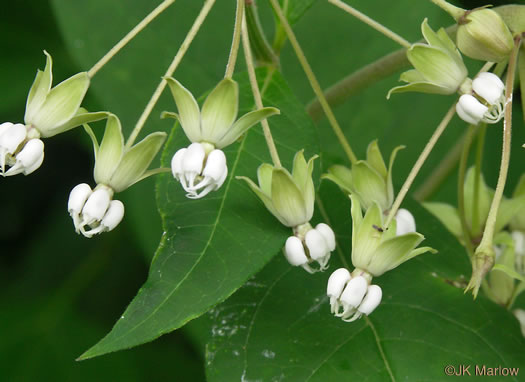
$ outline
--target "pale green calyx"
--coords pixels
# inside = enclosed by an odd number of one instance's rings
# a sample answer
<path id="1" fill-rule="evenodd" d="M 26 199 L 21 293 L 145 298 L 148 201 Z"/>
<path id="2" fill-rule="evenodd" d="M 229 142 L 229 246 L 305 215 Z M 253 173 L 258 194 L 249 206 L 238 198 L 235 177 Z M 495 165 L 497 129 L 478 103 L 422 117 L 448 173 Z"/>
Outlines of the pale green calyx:
<path id="1" fill-rule="evenodd" d="M 374 276 L 379 276 L 388 271 L 417 256 L 426 252 L 430 252 L 435 253 L 436 251 L 429 247 L 416 248 L 424 240 L 424 236 L 416 232 L 412 232 L 396 236 L 396 224 L 395 219 L 386 230 L 382 228 L 384 215 L 377 203 L 373 203 L 366 211 L 365 215 L 363 216 L 359 199 L 355 196 L 351 194 L 352 234 L 352 264 L 357 268 L 365 271 Z"/>
<path id="2" fill-rule="evenodd" d="M 162 132 L 155 132 L 148 135 L 141 141 L 130 148 L 126 148 L 124 144 L 124 140 L 120 121 L 116 115 L 110 114 L 107 120 L 104 136 L 99 146 L 99 144 L 89 125 L 83 125 L 93 141 L 95 156 L 94 178 L 97 184 L 102 184 L 107 186 L 116 192 L 120 192 L 141 180 L 158 172 L 155 170 L 147 171 L 149 166 L 161 148 L 166 138 L 166 133 Z"/>
<path id="3" fill-rule="evenodd" d="M 237 120 L 239 98 L 238 83 L 229 78 L 223 79 L 208 95 L 201 109 L 192 94 L 175 79 L 168 77 L 166 79 L 176 103 L 179 114 L 171 113 L 166 113 L 162 115 L 176 118 L 180 123 L 189 141 L 198 143 L 207 142 L 220 149 L 233 143 L 251 127 L 266 118 L 281 112 L 272 106 L 249 112 Z"/>
<path id="4" fill-rule="evenodd" d="M 508 58 L 513 48 L 513 37 L 507 26 L 499 14 L 491 9 L 485 8 L 481 8 L 465 12 L 463 16 L 458 19 L 458 27 L 456 40 L 458 47 L 464 55 L 478 60 L 494 62 L 501 62 Z"/>
<path id="5" fill-rule="evenodd" d="M 90 79 L 86 72 L 79 73 L 69 78 L 52 88 L 52 58 L 45 50 L 44 52 L 47 57 L 46 66 L 43 72 L 38 69 L 36 77 L 29 92 L 26 104 L 26 110 L 24 120 L 29 129 L 33 128 L 37 130 L 42 138 L 47 138 L 61 133 L 86 123 L 95 121 L 106 118 L 109 113 L 103 112 L 89 113 L 85 110 L 80 108 L 81 104 L 90 84 Z"/>
<path id="6" fill-rule="evenodd" d="M 390 209 L 394 200 L 394 191 L 392 181 L 392 171 L 394 162 L 398 151 L 404 148 L 404 146 L 398 146 L 391 152 L 388 169 L 378 146 L 377 141 L 372 141 L 367 148 L 367 159 L 358 161 L 349 170 L 346 166 L 336 165 L 329 168 L 328 172 L 321 177 L 330 180 L 337 184 L 343 191 L 358 198 L 360 204 L 365 211 L 375 203 L 379 205 L 382 211 L 386 211 Z"/>
<path id="7" fill-rule="evenodd" d="M 418 92 L 449 95 L 456 92 L 467 78 L 468 72 L 461 56 L 454 43 L 447 34 L 445 30 L 441 27 L 436 33 L 432 30 L 425 19 L 421 26 L 422 33 L 427 43 L 428 44 L 417 43 L 412 45 L 407 51 L 407 58 L 414 67 L 414 69 L 402 73 L 400 80 L 409 84 L 395 87 L 388 92 L 387 99 L 392 93 L 411 92 Z"/>
<path id="8" fill-rule="evenodd" d="M 315 191 L 312 178 L 313 166 L 313 162 L 318 156 L 313 157 L 306 163 L 302 149 L 295 155 L 293 163 L 293 170 L 291 174 L 288 170 L 265 163 L 258 167 L 258 181 L 259 185 L 255 184 L 252 180 L 246 177 L 236 177 L 239 179 L 243 179 L 261 200 L 269 211 L 284 225 L 288 227 L 296 227 L 304 224 L 310 221 L 313 215 L 315 198 Z"/>

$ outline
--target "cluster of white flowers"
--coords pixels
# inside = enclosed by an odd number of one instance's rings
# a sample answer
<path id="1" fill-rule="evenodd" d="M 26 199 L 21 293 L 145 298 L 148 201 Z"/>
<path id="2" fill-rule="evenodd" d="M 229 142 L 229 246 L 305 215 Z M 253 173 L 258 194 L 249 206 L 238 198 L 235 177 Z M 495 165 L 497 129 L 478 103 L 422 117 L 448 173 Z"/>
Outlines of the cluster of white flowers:
<path id="1" fill-rule="evenodd" d="M 20 174 L 29 175 L 40 167 L 44 159 L 44 143 L 38 138 L 39 134 L 33 129 L 28 130 L 26 126 L 22 124 L 15 124 L 8 122 L 0 124 L 0 173 L 4 176 L 10 176 Z M 6 171 L 6 165 L 11 167 Z"/>

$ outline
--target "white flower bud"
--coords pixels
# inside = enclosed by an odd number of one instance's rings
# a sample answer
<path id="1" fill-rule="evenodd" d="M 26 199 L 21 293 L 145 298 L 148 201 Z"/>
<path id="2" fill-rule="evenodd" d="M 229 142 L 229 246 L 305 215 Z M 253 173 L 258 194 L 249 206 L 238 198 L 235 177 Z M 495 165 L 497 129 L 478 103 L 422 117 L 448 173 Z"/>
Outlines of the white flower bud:
<path id="1" fill-rule="evenodd" d="M 505 89 L 505 85 L 498 76 L 490 72 L 482 72 L 473 80 L 472 84 L 472 88 L 474 92 L 485 100 L 491 105 L 495 104 L 499 101 L 502 96 Z"/>
<path id="2" fill-rule="evenodd" d="M 125 212 L 124 206 L 122 202 L 118 200 L 111 200 L 109 207 L 100 224 L 105 227 L 104 231 L 110 231 L 114 229 L 122 220 L 124 215 L 124 210 Z"/>
<path id="3" fill-rule="evenodd" d="M 335 235 L 332 229 L 327 224 L 323 223 L 320 223 L 314 228 L 322 235 L 326 242 L 328 247 L 329 252 L 335 251 L 336 245 Z"/>
<path id="4" fill-rule="evenodd" d="M 197 143 L 193 143 L 186 149 L 181 149 L 176 152 L 172 159 L 171 163 L 173 176 L 179 181 L 187 193 L 187 197 L 194 199 L 203 197 L 212 191 L 216 190 L 222 186 L 227 176 L 228 172 L 226 158 L 222 150 L 214 149 L 210 151 L 205 149 L 205 144 Z M 206 144 L 208 149 L 212 145 Z"/>
<path id="5" fill-rule="evenodd" d="M 366 295 L 361 303 L 358 308 L 358 311 L 363 314 L 367 315 L 371 314 L 380 303 L 382 298 L 382 292 L 381 288 L 377 285 L 370 285 L 368 287 Z"/>
<path id="6" fill-rule="evenodd" d="M 473 96 L 469 94 L 463 94 L 456 105 L 456 111 L 459 117 L 467 123 L 477 125 L 483 118 L 484 114 L 488 111 L 488 107 L 482 104 Z"/>
<path id="7" fill-rule="evenodd" d="M 105 214 L 109 206 L 111 200 L 111 196 L 108 190 L 104 188 L 100 188 L 92 193 L 87 200 L 82 210 L 83 220 L 81 225 L 91 225 L 97 221 L 101 221 Z"/>
<path id="8" fill-rule="evenodd" d="M 323 257 L 329 252 L 327 244 L 322 234 L 315 229 L 311 229 L 306 233 L 305 238 L 305 242 L 307 247 L 309 251 L 310 256 L 314 261 Z"/>
<path id="9" fill-rule="evenodd" d="M 412 232 L 416 232 L 416 227 L 415 220 L 412 214 L 407 210 L 402 208 L 397 211 L 395 216 L 396 222 L 396 236 L 400 236 Z"/>
<path id="10" fill-rule="evenodd" d="M 339 309 L 340 305 L 339 303 L 339 299 L 346 285 L 351 278 L 349 271 L 345 268 L 339 268 L 331 274 L 327 284 L 327 295 L 330 299 L 331 311 L 334 314 L 339 313 Z"/>
<path id="11" fill-rule="evenodd" d="M 8 170 L 5 174 L 6 176 L 10 176 L 22 173 L 25 175 L 28 175 L 36 170 L 40 167 L 43 162 L 44 158 L 44 143 L 39 139 L 31 139 L 27 141 L 23 148 L 15 157 L 16 161 L 15 165 Z"/>
<path id="12" fill-rule="evenodd" d="M 287 240 L 285 245 L 285 249 L 284 253 L 286 258 L 291 265 L 296 266 L 303 265 L 308 263 L 308 259 L 305 252 L 303 245 L 300 239 L 294 236 L 290 236 Z"/>

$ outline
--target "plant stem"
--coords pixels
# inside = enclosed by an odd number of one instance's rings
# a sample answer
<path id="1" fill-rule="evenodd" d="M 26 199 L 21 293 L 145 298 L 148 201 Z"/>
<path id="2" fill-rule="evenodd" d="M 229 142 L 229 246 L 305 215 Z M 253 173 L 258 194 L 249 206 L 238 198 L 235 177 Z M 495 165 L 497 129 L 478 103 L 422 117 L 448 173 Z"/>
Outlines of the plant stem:
<path id="1" fill-rule="evenodd" d="M 384 35 L 407 49 L 411 47 L 411 43 L 376 21 L 364 14 L 347 4 L 340 0 L 328 0 L 328 2 L 336 6 L 345 11 L 356 18 Z"/>
<path id="2" fill-rule="evenodd" d="M 410 172 L 395 200 L 391 209 L 390 210 L 385 223 L 382 229 L 387 229 L 394 217 L 408 191 L 421 168 L 443 132 L 448 125 L 455 113 L 455 103 L 448 111 L 432 135 Z"/>
<path id="3" fill-rule="evenodd" d="M 244 54 L 251 87 L 257 109 L 261 109 L 264 107 L 255 72 L 248 33 L 246 21 L 243 19 L 242 28 L 242 41 Z M 263 119 L 261 123 L 264 135 L 273 163 L 275 167 L 281 167 L 281 164 L 277 149 L 275 145 L 267 119 Z"/>
<path id="4" fill-rule="evenodd" d="M 266 37 L 258 16 L 257 7 L 254 0 L 250 1 L 247 0 L 245 4 L 245 15 L 252 48 L 255 58 L 259 64 L 275 67 L 279 65 L 279 59 L 273 50 Z"/>
<path id="5" fill-rule="evenodd" d="M 482 124 L 479 129 L 480 131 L 477 144 L 476 157 L 475 166 L 474 185 L 473 206 L 478 206 L 479 200 L 481 177 L 481 171 L 483 154 L 484 144 L 487 126 L 486 124 Z M 472 232 L 480 232 L 481 230 L 479 218 L 479 208 L 473 208 L 472 215 Z"/>
<path id="6" fill-rule="evenodd" d="M 465 14 L 465 10 L 461 8 L 455 6 L 451 4 L 444 0 L 431 0 L 432 2 L 441 8 L 448 13 L 457 21 Z"/>
<path id="7" fill-rule="evenodd" d="M 341 104 L 353 95 L 375 83 L 390 76 L 402 69 L 408 66 L 409 63 L 407 58 L 405 49 L 400 49 L 385 56 L 367 65 L 348 75 L 327 89 L 324 93 L 326 99 L 329 104 L 333 106 L 337 106 Z M 307 112 L 314 121 L 319 121 L 324 115 L 322 106 L 319 100 L 316 98 L 309 103 L 306 108 Z"/>
<path id="8" fill-rule="evenodd" d="M 245 0 L 237 0 L 237 5 L 235 23 L 233 36 L 231 48 L 229 57 L 226 69 L 225 78 L 232 78 L 234 72 L 235 66 L 237 59 L 240 42 L 242 21 L 244 17 L 244 4 Z"/>
<path id="9" fill-rule="evenodd" d="M 308 79 L 313 90 L 318 98 L 334 132 L 351 163 L 357 162 L 357 158 L 354 153 L 345 137 L 343 132 L 338 123 L 333 112 L 330 107 L 316 78 L 300 46 L 292 29 L 282 11 L 277 0 L 270 0 L 271 4 L 279 19 L 285 31 L 299 61 Z"/>
<path id="10" fill-rule="evenodd" d="M 465 243 L 469 256 L 472 256 L 473 252 L 472 237 L 472 233 L 468 225 L 465 209 L 464 187 L 466 170 L 472 139 L 476 133 L 477 127 L 476 125 L 469 125 L 466 138 L 463 147 L 459 164 L 457 189 L 458 199 L 458 212 Z M 477 209 L 477 204 L 473 203 L 473 209 Z"/>
<path id="11" fill-rule="evenodd" d="M 165 0 L 141 21 L 123 38 L 109 51 L 90 69 L 87 73 L 90 78 L 93 78 L 98 71 L 106 64 L 126 45 L 135 37 L 152 21 L 166 9 L 176 1 L 174 0 Z"/>
<path id="12" fill-rule="evenodd" d="M 476 254 L 484 252 L 491 253 L 496 220 L 506 181 L 510 159 L 511 145 L 512 115 L 512 101 L 513 89 L 518 50 L 521 42 L 520 37 L 516 37 L 514 47 L 509 60 L 506 80 L 504 121 L 503 126 L 503 142 L 502 153 L 499 176 L 494 195 L 490 208 L 481 242 L 476 249 Z"/>
<path id="13" fill-rule="evenodd" d="M 147 119 L 151 113 L 167 84 L 165 77 L 170 77 L 176 69 L 190 46 L 193 40 L 215 2 L 215 0 L 206 0 L 201 10 L 177 52 L 174 58 L 152 96 L 144 110 L 126 143 L 126 148 L 130 148 L 143 127 Z"/>
<path id="14" fill-rule="evenodd" d="M 443 182 L 457 164 L 461 156 L 462 150 L 468 135 L 468 130 L 463 133 L 463 134 L 452 148 L 447 153 L 444 158 L 428 176 L 424 182 L 413 192 L 413 198 L 418 201 L 421 202 L 428 199 L 437 189 Z"/>

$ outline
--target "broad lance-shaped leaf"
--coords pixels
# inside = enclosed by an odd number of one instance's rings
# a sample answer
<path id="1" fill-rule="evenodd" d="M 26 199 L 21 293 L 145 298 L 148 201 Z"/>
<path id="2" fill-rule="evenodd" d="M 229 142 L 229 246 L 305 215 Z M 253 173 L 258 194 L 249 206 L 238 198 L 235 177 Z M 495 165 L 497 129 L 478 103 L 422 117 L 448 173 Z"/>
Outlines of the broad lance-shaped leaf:
<path id="1" fill-rule="evenodd" d="M 233 144 L 225 149 L 228 160 L 229 175 L 221 189 L 209 197 L 197 200 L 187 199 L 180 185 L 168 174 L 160 175 L 157 187 L 157 196 L 165 232 L 151 266 L 147 281 L 108 335 L 80 358 L 88 358 L 142 344 L 180 327 L 190 320 L 199 316 L 228 297 L 266 264 L 275 255 L 283 256 L 281 250 L 290 231 L 284 227 L 270 214 L 244 181 L 236 180 L 235 176 L 240 175 L 254 178 L 261 161 L 271 162 L 260 126 L 254 126 L 246 134 L 240 143 Z M 316 129 L 304 111 L 304 107 L 293 95 L 280 75 L 276 72 L 273 76 L 264 95 L 264 105 L 279 107 L 282 115 L 271 120 L 272 131 L 284 166 L 291 168 L 293 158 L 296 152 L 304 148 L 307 158 L 318 152 Z M 189 144 L 181 129 L 176 129 L 169 138 L 162 159 L 164 165 L 168 166 L 176 149 Z M 254 106 L 247 76 L 243 75 L 237 78 L 239 82 L 242 112 L 247 112 Z M 261 82 L 265 79 L 266 71 L 258 71 L 258 77 Z"/>
<path id="2" fill-rule="evenodd" d="M 470 266 L 464 250 L 437 220 L 415 203 L 406 203 L 415 216 L 419 228 L 427 238 L 424 243 L 440 250 L 438 254 L 420 256 L 373 280 L 383 291 L 382 302 L 371 315 L 352 323 L 345 323 L 331 314 L 325 287 L 331 272 L 320 273 L 312 276 L 291 267 L 280 257 L 276 258 L 234 295 L 206 316 L 210 330 L 206 353 L 206 373 L 208 382 L 239 381 L 272 381 L 277 380 L 297 382 L 356 381 L 380 382 L 391 381 L 447 381 L 443 368 L 448 365 L 474 365 L 520 369 L 518 376 L 507 376 L 504 380 L 521 381 L 521 372 L 525 365 L 524 353 L 525 341 L 521 334 L 518 322 L 510 312 L 481 296 L 475 301 L 454 284 L 461 280 L 460 275 L 470 273 Z M 332 189 L 325 193 L 324 182 L 320 193 L 329 216 L 341 217 L 340 211 L 344 208 L 349 215 L 350 203 Z M 346 219 L 332 222 L 347 262 L 350 254 L 350 232 Z M 333 256 L 332 271 L 339 267 L 338 256 Z"/>

